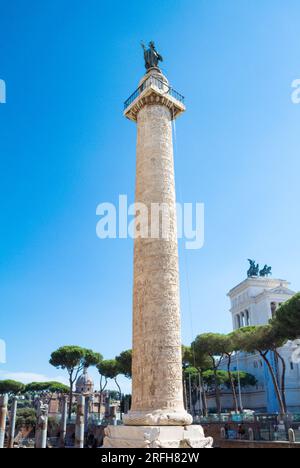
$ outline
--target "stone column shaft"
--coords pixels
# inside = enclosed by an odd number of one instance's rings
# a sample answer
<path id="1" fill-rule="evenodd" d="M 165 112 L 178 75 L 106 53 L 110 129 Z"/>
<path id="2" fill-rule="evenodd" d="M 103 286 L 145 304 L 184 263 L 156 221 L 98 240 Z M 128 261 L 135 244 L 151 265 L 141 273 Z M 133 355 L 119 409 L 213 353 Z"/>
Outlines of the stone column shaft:
<path id="1" fill-rule="evenodd" d="M 8 399 L 8 395 L 3 395 L 1 396 L 0 397 L 0 448 L 4 448 L 5 433 L 6 423 L 7 411 Z"/>
<path id="2" fill-rule="evenodd" d="M 192 418 L 184 408 L 183 396 L 180 315 L 179 294 L 179 276 L 173 152 L 172 131 L 172 120 L 185 111 L 185 107 L 179 94 L 171 90 L 166 79 L 157 67 L 149 70 L 140 83 L 139 89 L 126 101 L 124 115 L 137 124 L 136 196 L 136 236 L 134 246 L 133 336 L 132 397 L 132 406 L 130 412 L 124 416 L 124 426 L 108 426 L 105 431 L 104 448 L 191 448 L 211 447 L 213 441 L 205 437 L 201 426 L 191 426 Z"/>
<path id="3" fill-rule="evenodd" d="M 68 412 L 68 401 L 66 396 L 65 395 L 62 399 L 61 422 L 60 420 L 60 448 L 64 448 L 65 447 L 66 437 L 67 424 Z"/>
<path id="4" fill-rule="evenodd" d="M 11 410 L 10 421 L 8 439 L 8 448 L 12 448 L 14 447 L 15 431 L 16 421 L 17 407 L 18 401 L 17 397 L 14 397 L 13 400 Z"/>
<path id="5" fill-rule="evenodd" d="M 48 405 L 41 402 L 39 402 L 39 404 L 37 414 L 37 422 L 36 431 L 35 444 L 36 448 L 40 449 L 42 448 L 43 449 L 47 447 L 47 440 L 48 418 Z"/>
<path id="6" fill-rule="evenodd" d="M 84 433 L 85 411 L 85 397 L 81 395 L 77 397 L 77 413 L 76 417 L 75 438 L 75 448 L 84 448 Z"/>
<path id="7" fill-rule="evenodd" d="M 183 402 L 180 311 L 179 296 L 179 278 L 176 209 L 172 130 L 173 114 L 165 99 L 158 97 L 143 103 L 137 115 L 136 187 L 135 200 L 138 208 L 139 203 L 148 208 L 148 221 L 146 228 L 148 239 L 144 235 L 144 229 L 141 237 L 135 239 L 134 254 L 133 332 L 133 382 L 132 409 L 124 419 L 126 425 L 186 425 L 191 423 L 191 418 L 185 410 Z M 161 208 L 162 217 L 158 220 L 155 205 Z M 158 226 L 155 237 L 153 235 L 154 226 Z M 166 84 L 166 79 L 161 75 Z"/>

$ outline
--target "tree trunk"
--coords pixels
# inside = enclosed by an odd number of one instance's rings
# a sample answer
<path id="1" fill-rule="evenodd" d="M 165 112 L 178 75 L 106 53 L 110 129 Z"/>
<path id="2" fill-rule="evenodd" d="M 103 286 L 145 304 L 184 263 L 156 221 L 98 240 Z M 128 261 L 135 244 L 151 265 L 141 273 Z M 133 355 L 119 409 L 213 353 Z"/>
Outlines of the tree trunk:
<path id="1" fill-rule="evenodd" d="M 231 371 L 231 366 L 232 358 L 231 354 L 229 354 L 227 355 L 228 359 L 228 363 L 227 367 L 228 375 L 231 387 L 233 398 L 234 409 L 236 414 L 240 413 L 239 412 L 239 409 L 237 396 L 236 391 L 234 380 Z"/>
<path id="2" fill-rule="evenodd" d="M 98 416 L 99 420 L 101 419 L 101 408 L 102 394 L 103 390 L 102 389 L 102 375 L 100 379 L 99 397 Z"/>
<path id="3" fill-rule="evenodd" d="M 123 418 L 122 417 L 122 395 L 121 388 L 116 378 L 114 379 L 119 391 L 120 395 L 120 416 L 121 422 Z"/>
<path id="4" fill-rule="evenodd" d="M 200 417 L 204 415 L 203 400 L 202 395 L 203 389 L 201 375 L 200 371 L 198 375 L 199 385 L 199 395 L 198 393 L 199 401 L 199 415 Z"/>
<path id="5" fill-rule="evenodd" d="M 200 370 L 201 386 L 202 392 L 203 410 L 203 416 L 206 417 L 208 416 L 208 410 L 207 399 L 205 386 L 203 384 L 203 380 L 202 373 Z"/>
<path id="6" fill-rule="evenodd" d="M 186 382 L 186 377 L 185 379 L 184 370 L 183 372 L 183 392 L 184 402 L 185 410 L 188 410 L 187 399 Z"/>
<path id="7" fill-rule="evenodd" d="M 203 400 L 204 416 L 207 417 L 208 417 L 208 410 L 207 397 L 206 390 L 207 389 L 203 388 Z"/>
<path id="8" fill-rule="evenodd" d="M 286 364 L 284 358 L 280 355 L 278 351 L 276 349 L 275 353 L 278 358 L 281 362 L 282 366 L 281 383 L 281 395 L 283 404 L 285 409 L 285 413 L 287 413 L 287 409 L 286 396 L 285 389 L 286 371 Z"/>
<path id="9" fill-rule="evenodd" d="M 215 392 L 216 404 L 217 408 L 217 412 L 220 417 L 221 414 L 221 403 L 220 394 L 220 390 L 218 382 L 217 374 L 217 370 L 218 369 L 214 368 L 214 374 Z"/>
<path id="10" fill-rule="evenodd" d="M 194 381 L 194 383 L 192 385 L 192 401 L 193 415 L 196 415 L 195 405 L 197 400 L 197 386 Z"/>
<path id="11" fill-rule="evenodd" d="M 72 412 L 73 396 L 73 382 L 72 375 L 70 375 L 69 380 L 70 389 L 69 394 L 69 403 L 68 414 L 69 422 L 71 419 Z"/>
<path id="12" fill-rule="evenodd" d="M 281 394 L 277 380 L 274 371 L 270 362 L 264 353 L 260 352 L 260 354 L 266 363 L 270 372 L 270 373 L 273 383 L 275 391 L 278 401 L 280 408 L 281 415 L 285 416 L 284 415 L 286 414 Z"/>
<path id="13" fill-rule="evenodd" d="M 193 417 L 192 401 L 192 397 L 191 380 L 191 375 L 189 372 L 189 412 Z"/>
<path id="14" fill-rule="evenodd" d="M 102 396 L 105 389 L 107 385 L 107 377 L 104 386 L 102 386 L 102 381 L 103 377 L 101 374 L 100 381 L 99 398 L 99 403 L 98 412 L 99 420 L 101 417 L 101 408 Z"/>

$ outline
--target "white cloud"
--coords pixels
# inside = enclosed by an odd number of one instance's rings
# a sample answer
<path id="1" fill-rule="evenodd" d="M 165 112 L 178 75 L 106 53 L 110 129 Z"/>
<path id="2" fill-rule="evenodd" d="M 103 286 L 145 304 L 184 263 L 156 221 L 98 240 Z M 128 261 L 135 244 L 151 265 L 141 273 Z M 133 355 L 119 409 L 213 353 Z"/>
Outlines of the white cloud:
<path id="1" fill-rule="evenodd" d="M 0 380 L 15 380 L 21 382 L 25 384 L 33 382 L 40 382 L 55 381 L 60 382 L 64 384 L 68 383 L 66 378 L 63 376 L 58 376 L 50 377 L 46 375 L 30 372 L 16 372 L 4 371 L 0 371 Z"/>

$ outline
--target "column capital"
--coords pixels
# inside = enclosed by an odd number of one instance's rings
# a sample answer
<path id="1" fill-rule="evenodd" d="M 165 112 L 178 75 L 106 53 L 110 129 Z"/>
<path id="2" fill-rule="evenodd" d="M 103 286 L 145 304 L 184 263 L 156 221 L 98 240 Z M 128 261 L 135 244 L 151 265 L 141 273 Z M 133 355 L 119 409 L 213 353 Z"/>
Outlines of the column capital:
<path id="1" fill-rule="evenodd" d="M 160 70 L 156 68 L 152 68 L 144 75 L 139 84 L 138 89 L 124 102 L 124 116 L 130 120 L 136 122 L 138 113 L 145 105 L 151 105 L 156 104 L 165 106 L 170 109 L 172 120 L 176 118 L 183 113 L 186 109 L 184 102 L 184 97 L 171 87 L 166 77 L 162 74 Z"/>

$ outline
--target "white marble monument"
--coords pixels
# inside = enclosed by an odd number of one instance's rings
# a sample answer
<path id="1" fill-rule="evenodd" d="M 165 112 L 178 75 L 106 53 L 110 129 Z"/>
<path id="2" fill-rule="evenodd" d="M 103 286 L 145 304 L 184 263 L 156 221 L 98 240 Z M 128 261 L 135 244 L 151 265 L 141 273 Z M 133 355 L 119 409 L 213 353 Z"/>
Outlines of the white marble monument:
<path id="1" fill-rule="evenodd" d="M 192 425 L 192 417 L 185 411 L 183 400 L 179 280 L 175 188 L 172 133 L 172 120 L 185 111 L 183 97 L 171 89 L 166 78 L 157 67 L 150 67 L 140 83 L 137 92 L 126 102 L 124 116 L 137 123 L 136 187 L 135 200 L 137 204 L 142 204 L 148 208 L 148 239 L 143 236 L 135 238 L 134 253 L 133 340 L 133 360 L 132 407 L 130 412 L 124 416 L 124 426 L 106 428 L 104 447 L 126 448 L 211 447 L 212 443 L 211 438 L 205 438 L 201 427 Z M 168 235 L 166 239 L 162 234 L 155 238 L 151 236 L 151 207 L 155 203 L 168 205 Z"/>

